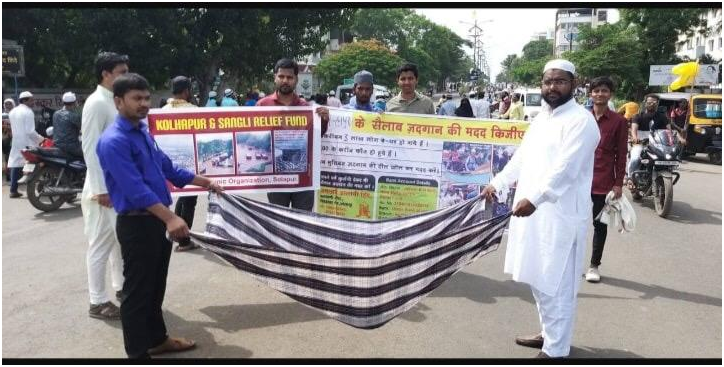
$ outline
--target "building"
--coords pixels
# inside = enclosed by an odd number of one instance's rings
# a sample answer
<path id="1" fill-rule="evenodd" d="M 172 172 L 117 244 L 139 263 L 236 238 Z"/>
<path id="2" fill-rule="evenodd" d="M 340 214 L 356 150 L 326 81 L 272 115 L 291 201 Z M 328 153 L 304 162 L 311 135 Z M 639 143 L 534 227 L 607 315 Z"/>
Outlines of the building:
<path id="1" fill-rule="evenodd" d="M 555 36 L 555 33 L 553 29 L 547 29 L 549 30 L 534 33 L 530 40 L 535 41 L 554 40 Z"/>
<path id="2" fill-rule="evenodd" d="M 343 44 L 353 42 L 353 36 L 350 32 L 345 30 L 334 29 L 322 37 L 327 44 L 324 50 L 307 56 L 300 60 L 298 60 L 299 68 L 298 82 L 296 92 L 299 95 L 303 95 L 308 98 L 312 95 L 318 93 L 325 93 L 329 91 L 320 91 L 322 82 L 314 73 L 316 66 L 324 56 L 335 53 L 340 51 Z"/>
<path id="3" fill-rule="evenodd" d="M 564 9 L 559 9 L 556 13 L 554 36 L 555 54 L 559 58 L 563 52 L 570 51 L 576 51 L 579 47 L 576 39 L 579 29 L 583 25 L 590 25 L 593 29 L 599 25 L 609 23 L 609 9 L 581 8 L 566 8 Z"/>
<path id="4" fill-rule="evenodd" d="M 710 9 L 705 16 L 707 20 L 707 24 L 709 32 L 707 36 L 702 35 L 697 32 L 692 37 L 686 37 L 686 35 L 680 35 L 677 45 L 677 56 L 685 59 L 694 60 L 705 54 L 708 54 L 717 60 L 722 60 L 722 37 L 721 33 L 722 15 L 722 8 Z"/>

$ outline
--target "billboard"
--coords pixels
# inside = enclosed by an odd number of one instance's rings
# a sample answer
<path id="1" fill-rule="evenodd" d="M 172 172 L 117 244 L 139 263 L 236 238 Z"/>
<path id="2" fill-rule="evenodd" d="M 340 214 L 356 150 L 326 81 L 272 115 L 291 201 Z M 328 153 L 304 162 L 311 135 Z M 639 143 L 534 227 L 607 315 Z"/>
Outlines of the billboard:
<path id="1" fill-rule="evenodd" d="M 671 69 L 676 65 L 650 65 L 649 86 L 667 86 L 673 82 L 678 76 L 671 73 Z M 711 64 L 709 65 L 699 65 L 699 69 L 695 81 L 695 86 L 709 86 L 718 84 L 719 65 L 715 64 Z"/>
<path id="2" fill-rule="evenodd" d="M 3 75 L 14 76 L 24 76 L 24 59 L 23 46 L 15 45 L 2 45 L 2 71 Z"/>

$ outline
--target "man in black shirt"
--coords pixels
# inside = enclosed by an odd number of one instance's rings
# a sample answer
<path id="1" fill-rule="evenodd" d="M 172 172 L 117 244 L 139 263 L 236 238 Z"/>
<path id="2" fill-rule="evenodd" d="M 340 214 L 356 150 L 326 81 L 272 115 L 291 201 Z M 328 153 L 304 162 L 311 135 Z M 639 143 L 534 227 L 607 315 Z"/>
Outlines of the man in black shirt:
<path id="1" fill-rule="evenodd" d="M 628 176 L 631 177 L 631 173 L 639 169 L 640 162 L 640 157 L 643 147 L 640 143 L 642 139 L 648 138 L 650 130 L 655 130 L 666 129 L 671 130 L 671 125 L 669 120 L 666 115 L 658 111 L 659 97 L 654 94 L 648 94 L 645 100 L 645 110 L 639 113 L 633 117 L 631 127 L 631 141 L 634 144 L 630 152 L 630 159 L 627 172 Z"/>
<path id="2" fill-rule="evenodd" d="M 62 97 L 64 107 L 53 115 L 53 135 L 54 145 L 62 151 L 72 156 L 77 159 L 83 160 L 83 152 L 81 146 L 81 142 L 79 138 L 81 134 L 81 116 L 74 110 L 76 106 L 76 95 L 71 92 L 67 92 Z"/>

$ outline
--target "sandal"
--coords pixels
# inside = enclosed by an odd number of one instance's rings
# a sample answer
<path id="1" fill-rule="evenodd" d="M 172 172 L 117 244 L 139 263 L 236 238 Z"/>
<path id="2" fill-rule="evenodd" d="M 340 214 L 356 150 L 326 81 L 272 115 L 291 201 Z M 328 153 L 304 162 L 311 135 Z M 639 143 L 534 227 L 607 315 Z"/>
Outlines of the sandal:
<path id="1" fill-rule="evenodd" d="M 149 355 L 157 355 L 167 353 L 175 353 L 184 351 L 194 349 L 196 345 L 193 340 L 187 340 L 183 338 L 178 338 L 168 337 L 164 342 L 157 346 L 149 349 L 147 351 Z"/>

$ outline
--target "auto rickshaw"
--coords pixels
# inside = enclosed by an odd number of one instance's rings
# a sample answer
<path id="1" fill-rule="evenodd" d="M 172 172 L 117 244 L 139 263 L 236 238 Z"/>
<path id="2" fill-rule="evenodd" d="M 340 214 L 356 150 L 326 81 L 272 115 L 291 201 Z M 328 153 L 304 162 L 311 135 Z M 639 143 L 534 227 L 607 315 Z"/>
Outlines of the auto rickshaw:
<path id="1" fill-rule="evenodd" d="M 660 93 L 659 111 L 666 113 L 668 117 L 670 112 L 682 99 L 687 100 L 689 105 L 686 129 L 687 136 L 686 137 L 687 142 L 683 152 L 684 156 L 694 155 L 698 153 L 706 153 L 713 164 L 722 164 L 722 114 L 721 110 L 722 96 L 715 94 L 677 93 Z"/>

